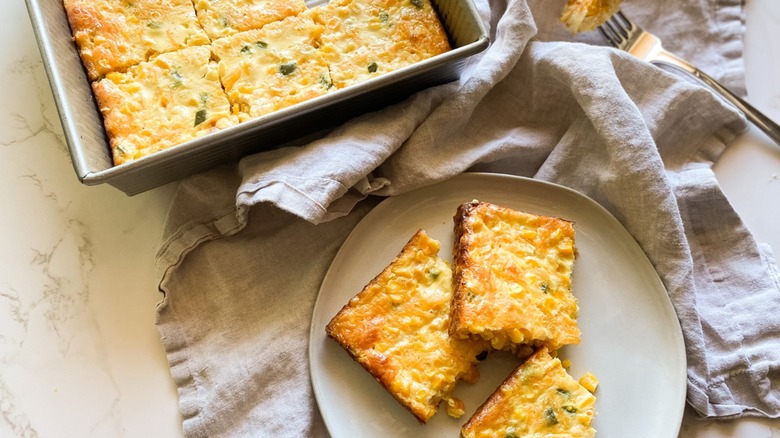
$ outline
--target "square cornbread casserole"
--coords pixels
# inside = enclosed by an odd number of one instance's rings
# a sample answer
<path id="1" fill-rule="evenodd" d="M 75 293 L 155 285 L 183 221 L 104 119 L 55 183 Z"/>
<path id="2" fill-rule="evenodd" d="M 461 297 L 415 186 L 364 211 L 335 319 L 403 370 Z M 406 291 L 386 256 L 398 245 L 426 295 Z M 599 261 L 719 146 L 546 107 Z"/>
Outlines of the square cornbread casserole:
<path id="1" fill-rule="evenodd" d="M 338 0 L 310 9 L 300 0 L 62 0 L 73 37 L 96 97 L 115 165 L 127 163 L 210 132 L 263 116 L 411 64 L 449 50 L 450 46 L 438 17 L 428 0 Z M 163 70 L 158 83 L 153 80 L 151 67 L 174 59 L 163 55 L 198 46 L 208 47 L 209 56 L 189 57 L 188 63 L 202 62 L 202 85 L 213 84 L 213 66 L 217 65 L 218 85 L 229 103 L 229 110 L 223 111 L 221 98 L 211 100 L 197 108 L 198 121 L 208 112 L 208 118 L 182 132 L 181 112 L 167 113 L 172 103 L 178 108 L 198 106 L 194 100 L 186 104 L 181 100 L 188 88 L 178 88 L 184 81 L 176 81 L 175 91 L 166 88 Z M 141 120 L 133 122 L 126 119 L 132 110 Z M 199 90 L 199 95 L 216 95 L 216 90 Z M 143 91 L 142 96 L 130 92 L 133 87 Z M 162 95 L 150 96 L 156 90 L 162 90 Z M 334 84 L 332 72 L 340 79 Z M 181 75 L 181 69 L 170 74 Z"/>
<path id="2" fill-rule="evenodd" d="M 449 335 L 449 310 L 452 293 L 450 266 L 438 257 L 439 243 L 420 230 L 409 241 L 389 265 L 371 281 L 335 315 L 326 327 L 327 334 L 334 339 L 390 393 L 421 422 L 425 423 L 434 415 L 441 400 L 460 409 L 447 410 L 450 415 L 457 416 L 462 414 L 462 403 L 449 397 L 458 380 L 474 381 L 478 376 L 475 366 L 478 355 L 488 347 L 483 341 L 473 342 L 454 338 Z"/>
<path id="3" fill-rule="evenodd" d="M 195 46 L 160 55 L 152 60 L 135 65 L 123 73 L 110 73 L 104 78 L 93 83 L 93 89 L 109 138 L 115 164 L 120 164 L 184 142 L 237 123 L 237 117 L 230 113 L 230 105 L 219 82 L 216 63 L 210 60 L 211 53 L 208 46 Z"/>
<path id="4" fill-rule="evenodd" d="M 197 22 L 191 0 L 63 0 L 75 42 L 89 79 L 94 81 L 110 72 L 121 72 L 131 66 L 147 60 L 156 55 L 187 47 L 208 44 L 210 40 Z"/>
<path id="5" fill-rule="evenodd" d="M 571 222 L 559 218 L 533 215 L 484 202 L 474 201 L 459 206 L 455 216 L 454 269 L 454 290 L 451 333 L 460 338 L 475 336 L 490 341 L 493 348 L 520 351 L 532 346 L 543 345 L 554 351 L 564 345 L 580 343 L 580 332 L 577 325 L 578 305 L 571 289 L 573 267 L 575 259 L 574 227 Z"/>

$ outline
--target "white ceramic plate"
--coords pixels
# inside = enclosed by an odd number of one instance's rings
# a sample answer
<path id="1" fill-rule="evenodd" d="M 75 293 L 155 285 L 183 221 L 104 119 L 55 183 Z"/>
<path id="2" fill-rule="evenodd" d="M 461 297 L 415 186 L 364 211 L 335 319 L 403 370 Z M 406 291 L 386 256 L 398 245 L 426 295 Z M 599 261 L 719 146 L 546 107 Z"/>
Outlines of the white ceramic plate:
<path id="1" fill-rule="evenodd" d="M 453 237 L 453 216 L 459 204 L 477 199 L 536 214 L 556 216 L 574 221 L 578 256 L 573 275 L 573 291 L 580 304 L 581 345 L 562 347 L 559 355 L 572 361 L 571 373 L 576 379 L 589 370 L 599 378 L 594 426 L 602 437 L 677 438 L 683 413 L 686 390 L 686 359 L 681 329 L 665 289 L 646 256 L 632 237 L 613 216 L 592 200 L 570 189 L 536 180 L 492 174 L 465 174 L 450 180 L 383 201 L 358 224 L 339 250 L 322 284 L 313 314 L 309 350 L 313 389 L 325 423 L 334 438 L 369 437 L 458 437 L 460 428 L 474 411 L 517 365 L 518 360 L 507 354 L 495 354 L 479 365 L 481 377 L 477 384 L 460 383 L 454 394 L 466 403 L 466 413 L 460 420 L 447 417 L 443 404 L 428 424 L 422 425 L 394 399 L 334 341 L 326 337 L 325 326 L 341 307 L 390 262 L 417 229 L 421 228 L 441 243 L 440 257 L 450 259 Z"/>

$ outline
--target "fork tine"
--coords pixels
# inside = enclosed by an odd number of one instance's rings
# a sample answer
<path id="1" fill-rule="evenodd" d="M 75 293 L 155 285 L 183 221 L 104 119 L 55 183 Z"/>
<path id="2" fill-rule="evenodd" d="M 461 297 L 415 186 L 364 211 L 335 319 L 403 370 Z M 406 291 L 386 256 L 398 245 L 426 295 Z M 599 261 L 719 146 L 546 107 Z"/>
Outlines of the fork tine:
<path id="1" fill-rule="evenodd" d="M 622 41 L 621 37 L 608 23 L 604 23 L 598 27 L 600 32 L 613 47 L 619 47 Z"/>
<path id="2" fill-rule="evenodd" d="M 635 23 L 627 18 L 622 12 L 622 10 L 618 10 L 612 17 L 612 21 L 617 24 L 628 33 L 634 31 L 636 27 Z"/>
<path id="3" fill-rule="evenodd" d="M 636 25 L 631 21 L 619 10 L 605 22 L 598 27 L 601 33 L 612 46 L 619 48 L 629 40 L 632 34 L 636 29 Z"/>

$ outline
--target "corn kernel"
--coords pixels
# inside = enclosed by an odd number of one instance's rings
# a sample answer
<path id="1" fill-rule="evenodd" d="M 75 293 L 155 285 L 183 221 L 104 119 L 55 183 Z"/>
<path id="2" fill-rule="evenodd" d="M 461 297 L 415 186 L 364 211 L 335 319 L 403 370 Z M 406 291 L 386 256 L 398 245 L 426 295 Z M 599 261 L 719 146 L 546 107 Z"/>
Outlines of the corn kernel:
<path id="1" fill-rule="evenodd" d="M 589 372 L 587 372 L 579 379 L 579 383 L 589 391 L 592 393 L 595 391 L 599 383 L 599 381 L 596 376 Z"/>

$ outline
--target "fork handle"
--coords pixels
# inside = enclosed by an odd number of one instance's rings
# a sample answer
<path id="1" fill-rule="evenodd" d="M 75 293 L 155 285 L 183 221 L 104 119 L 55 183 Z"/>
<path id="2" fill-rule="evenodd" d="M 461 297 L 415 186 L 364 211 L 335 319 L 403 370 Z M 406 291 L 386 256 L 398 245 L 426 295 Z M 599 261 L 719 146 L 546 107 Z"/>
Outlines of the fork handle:
<path id="1" fill-rule="evenodd" d="M 780 145 L 780 126 L 775 122 L 755 108 L 743 99 L 718 82 L 713 78 L 686 61 L 668 52 L 660 53 L 658 59 L 652 61 L 652 63 L 668 66 L 681 70 L 692 75 L 721 96 L 745 114 L 746 118 L 749 120 L 771 138 L 776 144 Z"/>

